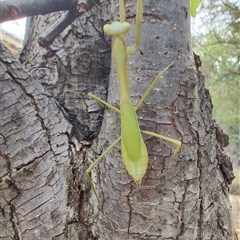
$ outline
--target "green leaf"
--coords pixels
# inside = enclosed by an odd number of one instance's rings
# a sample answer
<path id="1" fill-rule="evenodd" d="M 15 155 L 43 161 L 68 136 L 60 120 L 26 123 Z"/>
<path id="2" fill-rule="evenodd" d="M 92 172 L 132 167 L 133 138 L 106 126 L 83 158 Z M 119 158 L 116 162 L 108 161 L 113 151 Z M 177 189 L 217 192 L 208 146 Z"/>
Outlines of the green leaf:
<path id="1" fill-rule="evenodd" d="M 195 17 L 197 12 L 196 11 L 196 10 L 198 6 L 202 0 L 190 0 L 190 12 L 192 17 Z"/>

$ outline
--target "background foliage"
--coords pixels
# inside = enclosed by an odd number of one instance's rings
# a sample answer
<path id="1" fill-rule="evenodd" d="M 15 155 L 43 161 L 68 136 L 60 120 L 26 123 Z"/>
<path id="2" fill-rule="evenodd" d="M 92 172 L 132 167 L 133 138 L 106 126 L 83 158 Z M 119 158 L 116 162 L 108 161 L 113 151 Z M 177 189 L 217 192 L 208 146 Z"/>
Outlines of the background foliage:
<path id="1" fill-rule="evenodd" d="M 213 115 L 217 122 L 230 137 L 230 149 L 234 154 L 234 159 L 240 163 L 239 157 L 240 153 L 240 147 L 239 142 L 240 138 L 239 134 L 240 128 L 239 124 L 240 114 L 240 0 L 218 0 L 214 1 L 208 0 L 203 0 L 198 11 L 198 21 L 202 23 L 199 25 L 195 24 L 193 41 L 194 51 L 201 57 L 202 63 L 202 67 L 201 69 L 206 78 L 206 84 L 210 91 L 214 107 Z"/>

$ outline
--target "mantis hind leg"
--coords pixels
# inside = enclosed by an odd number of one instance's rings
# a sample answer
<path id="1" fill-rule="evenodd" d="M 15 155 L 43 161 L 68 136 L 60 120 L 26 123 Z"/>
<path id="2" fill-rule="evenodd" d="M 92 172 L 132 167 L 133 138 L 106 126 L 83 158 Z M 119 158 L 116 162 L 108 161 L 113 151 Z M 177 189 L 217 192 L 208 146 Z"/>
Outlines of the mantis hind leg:
<path id="1" fill-rule="evenodd" d="M 87 178 L 96 197 L 98 201 L 99 204 L 100 202 L 100 200 L 96 190 L 91 179 L 90 174 L 90 173 L 95 166 L 99 163 L 110 150 L 121 140 L 121 137 L 117 138 L 101 155 L 90 165 L 86 171 Z"/>
<path id="2" fill-rule="evenodd" d="M 152 136 L 162 139 L 171 143 L 177 146 L 172 156 L 172 158 L 176 156 L 176 155 L 180 149 L 182 144 L 180 141 L 164 136 L 159 134 L 157 134 L 153 132 L 141 130 L 142 133 Z"/>

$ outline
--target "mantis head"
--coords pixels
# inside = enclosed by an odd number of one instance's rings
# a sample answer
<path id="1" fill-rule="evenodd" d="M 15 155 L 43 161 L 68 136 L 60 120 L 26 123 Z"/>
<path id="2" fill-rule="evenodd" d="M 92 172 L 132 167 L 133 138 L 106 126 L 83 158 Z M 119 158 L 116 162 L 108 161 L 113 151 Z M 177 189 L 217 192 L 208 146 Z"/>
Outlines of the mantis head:
<path id="1" fill-rule="evenodd" d="M 105 24 L 103 28 L 104 31 L 107 35 L 112 36 L 123 35 L 121 34 L 125 35 L 130 29 L 130 24 L 127 22 L 120 22 L 116 21 L 110 24 Z"/>

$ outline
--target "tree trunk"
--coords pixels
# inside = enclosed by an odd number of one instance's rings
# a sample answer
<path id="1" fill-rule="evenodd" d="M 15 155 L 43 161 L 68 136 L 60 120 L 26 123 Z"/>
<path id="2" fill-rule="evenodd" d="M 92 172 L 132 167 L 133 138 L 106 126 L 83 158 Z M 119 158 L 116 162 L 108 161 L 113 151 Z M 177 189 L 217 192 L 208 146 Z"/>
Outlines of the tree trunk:
<path id="1" fill-rule="evenodd" d="M 132 100 L 135 105 L 156 75 L 173 60 L 176 55 L 181 52 L 173 67 L 167 71 L 137 113 L 141 129 L 148 130 L 180 140 L 184 144 L 175 159 L 171 159 L 174 146 L 153 137 L 144 136 L 149 154 L 149 163 L 147 172 L 139 189 L 125 171 L 121 159 L 120 146 L 116 146 L 92 172 L 92 177 L 100 197 L 100 212 L 97 208 L 97 202 L 86 179 L 85 170 L 120 134 L 119 115 L 106 108 L 103 119 L 103 109 L 93 100 L 88 97 L 86 93 L 91 92 L 106 100 L 108 90 L 108 101 L 115 106 L 119 106 L 117 79 L 114 63 L 109 77 L 111 60 L 110 39 L 102 34 L 102 27 L 106 20 L 104 15 L 96 7 L 69 26 L 46 50 L 37 44 L 39 35 L 61 14 L 53 14 L 30 19 L 27 38 L 19 61 L 14 59 L 8 51 L 1 46 L 1 87 L 0 184 L 0 239 L 62 239 L 174 239 L 178 240 L 207 239 L 223 240 L 234 239 L 234 230 L 228 193 L 228 185 L 233 180 L 232 164 L 223 151 L 228 139 L 212 118 L 212 106 L 210 96 L 204 85 L 204 78 L 199 71 L 200 60 L 192 54 L 190 28 L 189 1 L 144 1 L 144 17 L 142 38 L 140 48 L 129 58 L 129 73 Z M 134 42 L 135 18 L 135 4 L 129 1 L 126 10 L 132 30 L 127 36 L 128 46 Z M 116 5 L 103 2 L 101 9 L 115 17 L 119 11 Z"/>

